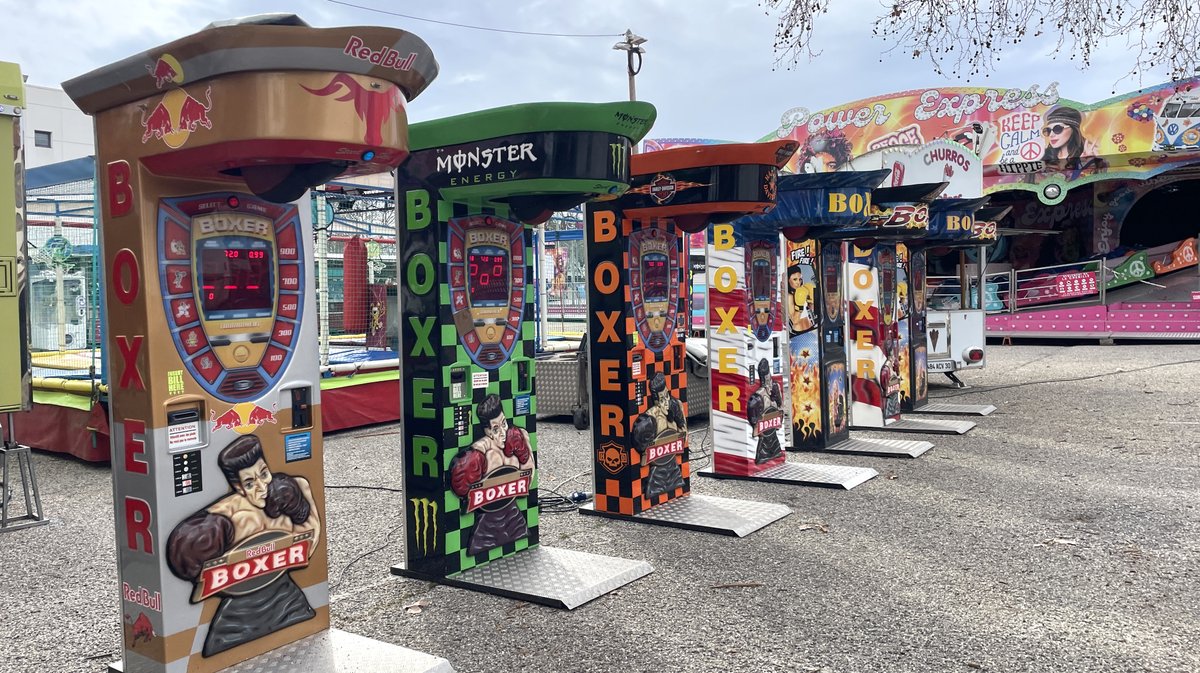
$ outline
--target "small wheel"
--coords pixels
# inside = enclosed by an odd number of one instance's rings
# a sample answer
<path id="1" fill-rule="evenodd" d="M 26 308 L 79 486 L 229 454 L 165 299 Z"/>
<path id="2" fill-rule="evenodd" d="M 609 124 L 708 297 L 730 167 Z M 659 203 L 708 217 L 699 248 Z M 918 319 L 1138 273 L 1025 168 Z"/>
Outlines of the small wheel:
<path id="1" fill-rule="evenodd" d="M 573 425 L 578 430 L 586 430 L 589 426 L 589 416 L 587 408 L 578 408 L 573 411 Z"/>

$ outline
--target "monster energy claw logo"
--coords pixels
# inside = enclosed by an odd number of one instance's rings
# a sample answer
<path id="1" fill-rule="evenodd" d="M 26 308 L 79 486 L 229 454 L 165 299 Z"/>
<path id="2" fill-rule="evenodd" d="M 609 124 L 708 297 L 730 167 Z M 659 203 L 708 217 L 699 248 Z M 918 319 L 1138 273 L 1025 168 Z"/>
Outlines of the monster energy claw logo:
<path id="1" fill-rule="evenodd" d="M 437 518 L 438 506 L 436 502 L 425 498 L 411 498 L 414 524 L 414 537 L 418 549 L 422 554 L 427 555 L 437 547 Z"/>
<path id="2" fill-rule="evenodd" d="M 622 175 L 625 170 L 625 163 L 628 154 L 624 143 L 610 143 L 609 146 L 613 172 L 618 175 Z"/>

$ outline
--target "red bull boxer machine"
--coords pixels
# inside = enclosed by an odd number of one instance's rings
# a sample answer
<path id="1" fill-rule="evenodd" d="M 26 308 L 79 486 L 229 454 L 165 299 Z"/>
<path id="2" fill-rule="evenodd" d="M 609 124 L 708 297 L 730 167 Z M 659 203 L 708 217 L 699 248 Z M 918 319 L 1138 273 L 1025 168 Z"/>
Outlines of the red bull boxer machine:
<path id="1" fill-rule="evenodd" d="M 827 286 L 820 281 L 820 248 L 816 241 L 788 245 L 790 252 L 786 257 L 780 251 L 781 232 L 803 241 L 810 228 L 865 223 L 872 190 L 887 172 L 790 175 L 779 177 L 777 205 L 770 213 L 742 217 L 732 223 L 715 225 L 710 229 L 708 248 L 709 359 L 714 407 L 711 414 L 714 439 L 713 469 L 700 471 L 699 475 L 850 489 L 878 475 L 874 469 L 786 461 L 782 450 L 790 445 L 814 450 L 849 440 L 845 420 L 822 401 L 823 380 L 830 381 L 829 388 L 845 390 L 844 329 L 840 308 L 840 255 L 829 259 L 835 280 Z M 824 311 L 818 288 L 829 287 L 836 295 L 833 311 Z M 737 372 L 721 372 L 718 363 L 736 353 Z M 840 253 L 841 243 L 831 243 L 829 253 Z M 840 420 L 835 433 L 829 429 Z"/>
<path id="2" fill-rule="evenodd" d="M 931 346 L 948 352 L 951 347 L 949 330 L 942 326 L 929 329 L 926 298 L 927 253 L 944 254 L 957 250 L 979 249 L 983 260 L 985 246 L 996 241 L 998 221 L 1006 215 L 1011 207 L 985 207 L 988 198 L 973 199 L 936 199 L 930 206 L 930 233 L 922 239 L 897 246 L 899 340 L 901 372 L 901 407 L 903 412 L 957 415 L 988 415 L 997 409 L 992 405 L 970 405 L 928 401 L 928 372 L 929 350 Z M 975 348 L 979 353 L 964 353 L 960 356 L 969 361 L 983 356 L 982 349 Z"/>
<path id="3" fill-rule="evenodd" d="M 851 240 L 845 271 L 849 331 L 848 342 L 850 378 L 850 429 L 867 429 L 926 434 L 963 434 L 975 426 L 974 422 L 936 419 L 909 419 L 900 417 L 903 371 L 911 371 L 908 353 L 900 348 L 897 243 L 922 239 L 929 234 L 930 204 L 946 187 L 946 183 L 900 186 L 876 189 L 872 195 L 872 218 L 864 230 L 839 231 L 838 236 Z"/>
<path id="4" fill-rule="evenodd" d="M 594 502 L 579 509 L 582 513 L 739 536 L 745 535 L 791 513 L 787 506 L 690 494 L 689 444 L 686 424 L 687 384 L 684 341 L 688 329 L 683 232 L 697 232 L 714 222 L 727 222 L 747 213 L 767 213 L 775 204 L 777 170 L 797 149 L 794 141 L 681 148 L 633 156 L 632 188 L 619 200 L 589 204 L 586 209 L 588 266 L 592 274 L 589 291 L 589 343 L 595 490 Z M 738 374 L 737 351 L 721 352 L 718 372 Z M 725 397 L 729 404 L 745 405 L 738 386 Z"/>
<path id="5" fill-rule="evenodd" d="M 532 225 L 592 198 L 613 198 L 628 189 L 630 148 L 649 131 L 657 114 L 648 102 L 600 104 L 549 103 L 507 106 L 412 126 L 412 155 L 398 176 L 402 399 L 406 556 L 392 573 L 570 609 L 650 573 L 648 563 L 540 546 L 539 529 L 535 376 Z"/>
<path id="6" fill-rule="evenodd" d="M 114 492 L 124 654 L 112 670 L 205 673 L 243 663 L 238 670 L 448 670 L 445 660 L 330 629 L 321 416 L 309 207 L 295 203 L 312 187 L 336 176 L 378 173 L 398 166 L 408 155 L 406 103 L 424 91 L 439 69 L 423 40 L 402 30 L 370 27 L 312 28 L 293 15 L 271 15 L 223 23 L 68 81 L 63 87 L 82 110 L 95 116 L 109 335 L 107 346 L 113 354 L 110 398 Z"/>

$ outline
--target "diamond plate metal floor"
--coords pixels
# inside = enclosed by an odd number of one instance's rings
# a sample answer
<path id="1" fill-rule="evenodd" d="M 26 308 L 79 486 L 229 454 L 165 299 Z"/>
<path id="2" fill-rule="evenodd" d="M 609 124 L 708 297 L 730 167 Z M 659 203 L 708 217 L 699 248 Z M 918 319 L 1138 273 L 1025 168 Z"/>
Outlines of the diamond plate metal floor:
<path id="1" fill-rule="evenodd" d="M 884 457 L 897 457 L 916 458 L 933 448 L 933 444 L 927 441 L 919 440 L 903 440 L 864 438 L 852 438 L 819 451 L 830 453 Z"/>
<path id="2" fill-rule="evenodd" d="M 628 521 L 688 529 L 732 536 L 743 537 L 790 514 L 793 510 L 781 504 L 706 496 L 692 494 L 666 502 L 633 516 L 597 511 L 591 502 L 579 509 L 581 514 L 599 516 Z"/>
<path id="3" fill-rule="evenodd" d="M 410 571 L 399 566 L 390 568 L 393 574 L 474 590 L 570 610 L 648 574 L 654 570 L 647 562 L 541 546 L 465 571 L 452 577 L 440 577 Z"/>
<path id="4" fill-rule="evenodd" d="M 454 669 L 446 659 L 331 628 L 222 670 L 222 673 L 454 673 Z M 124 664 L 119 662 L 109 665 L 110 672 L 122 673 Z"/>
<path id="5" fill-rule="evenodd" d="M 871 468 L 789 462 L 779 465 L 752 475 L 743 475 L 719 473 L 706 468 L 695 473 L 701 476 L 718 479 L 761 481 L 806 486 L 813 486 L 849 490 L 877 476 L 878 472 Z"/>
<path id="6" fill-rule="evenodd" d="M 905 413 L 924 414 L 961 415 L 988 416 L 998 409 L 992 404 L 981 405 L 959 404 L 938 402 L 927 404 L 915 410 L 905 412 Z"/>
<path id="7" fill-rule="evenodd" d="M 851 430 L 886 432 L 899 432 L 925 434 L 949 434 L 962 435 L 974 428 L 976 423 L 968 421 L 923 418 L 919 419 L 901 418 L 901 420 L 892 422 L 881 428 L 850 425 Z"/>

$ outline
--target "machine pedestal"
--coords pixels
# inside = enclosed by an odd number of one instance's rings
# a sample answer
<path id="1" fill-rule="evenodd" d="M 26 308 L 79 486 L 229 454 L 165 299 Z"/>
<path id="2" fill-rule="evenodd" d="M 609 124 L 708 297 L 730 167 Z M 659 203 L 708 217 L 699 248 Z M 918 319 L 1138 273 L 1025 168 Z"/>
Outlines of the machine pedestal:
<path id="1" fill-rule="evenodd" d="M 933 444 L 927 441 L 913 440 L 900 440 L 865 438 L 852 438 L 818 450 L 822 452 L 883 457 L 895 457 L 916 458 L 933 448 Z"/>
<path id="2" fill-rule="evenodd" d="M 886 432 L 902 432 L 907 433 L 930 434 L 962 435 L 974 428 L 976 424 L 971 421 L 965 421 L 934 419 L 924 418 L 920 419 L 902 418 L 897 421 L 893 421 L 881 428 L 850 425 L 850 430 Z"/>
<path id="3" fill-rule="evenodd" d="M 905 413 L 926 414 L 962 415 L 986 416 L 996 411 L 996 407 L 990 404 L 982 405 L 957 404 L 949 403 L 929 403 L 915 410 Z"/>
<path id="4" fill-rule="evenodd" d="M 573 609 L 650 573 L 654 569 L 646 562 L 542 546 L 538 546 L 514 555 L 496 560 L 450 577 L 435 576 L 408 570 L 397 565 L 390 568 L 393 574 L 566 609 Z"/>
<path id="5" fill-rule="evenodd" d="M 446 659 L 332 628 L 288 644 L 228 668 L 223 673 L 272 673 L 276 672 L 303 673 L 339 673 L 343 672 L 366 673 L 453 673 L 454 669 Z M 109 666 L 110 673 L 124 673 L 123 662 L 115 662 Z"/>
<path id="6" fill-rule="evenodd" d="M 700 476 L 718 479 L 727 479 L 768 482 L 849 490 L 877 476 L 878 472 L 871 468 L 805 463 L 785 462 L 779 465 L 752 475 L 743 475 L 720 473 L 708 468 L 695 472 Z"/>
<path id="7" fill-rule="evenodd" d="M 579 508 L 581 514 L 599 516 L 622 520 L 701 531 L 732 536 L 743 537 L 790 514 L 793 510 L 780 504 L 690 494 L 686 496 L 674 499 L 635 515 L 618 514 L 596 510 L 593 502 Z"/>

